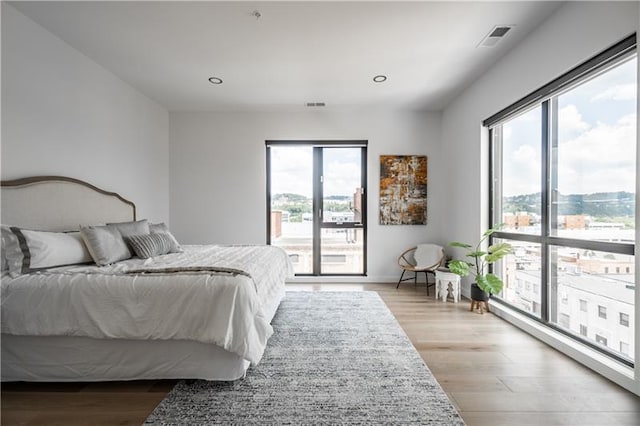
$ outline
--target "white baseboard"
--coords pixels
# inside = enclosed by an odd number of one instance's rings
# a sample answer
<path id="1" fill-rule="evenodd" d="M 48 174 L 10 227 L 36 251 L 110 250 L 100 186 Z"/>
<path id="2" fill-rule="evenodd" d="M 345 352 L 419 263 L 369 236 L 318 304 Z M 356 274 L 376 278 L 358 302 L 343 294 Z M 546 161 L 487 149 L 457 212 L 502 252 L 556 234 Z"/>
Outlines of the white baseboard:
<path id="1" fill-rule="evenodd" d="M 297 276 L 287 280 L 287 283 L 311 283 L 315 284 L 322 283 L 345 283 L 349 284 L 368 283 L 392 283 L 396 284 L 399 277 L 399 276 Z"/>

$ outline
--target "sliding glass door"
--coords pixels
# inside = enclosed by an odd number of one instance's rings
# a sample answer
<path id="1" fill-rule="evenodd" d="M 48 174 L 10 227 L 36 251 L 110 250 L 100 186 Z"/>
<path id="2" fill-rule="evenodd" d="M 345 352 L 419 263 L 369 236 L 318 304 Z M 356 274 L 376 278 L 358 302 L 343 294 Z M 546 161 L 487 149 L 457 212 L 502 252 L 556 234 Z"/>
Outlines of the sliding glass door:
<path id="1" fill-rule="evenodd" d="M 366 142 L 303 142 L 267 141 L 267 201 L 268 243 L 282 247 L 287 251 L 298 275 L 365 275 L 366 268 Z"/>

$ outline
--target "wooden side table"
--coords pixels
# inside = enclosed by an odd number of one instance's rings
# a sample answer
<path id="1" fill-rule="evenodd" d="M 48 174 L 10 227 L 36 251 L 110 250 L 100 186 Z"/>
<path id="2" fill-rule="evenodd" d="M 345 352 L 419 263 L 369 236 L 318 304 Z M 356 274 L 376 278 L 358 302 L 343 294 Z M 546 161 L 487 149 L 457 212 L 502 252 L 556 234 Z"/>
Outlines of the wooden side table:
<path id="1" fill-rule="evenodd" d="M 435 297 L 437 301 L 440 296 L 443 302 L 446 302 L 449 289 L 449 285 L 451 287 L 454 303 L 458 303 L 460 300 L 460 276 L 456 274 L 438 269 L 435 272 L 436 295 Z"/>

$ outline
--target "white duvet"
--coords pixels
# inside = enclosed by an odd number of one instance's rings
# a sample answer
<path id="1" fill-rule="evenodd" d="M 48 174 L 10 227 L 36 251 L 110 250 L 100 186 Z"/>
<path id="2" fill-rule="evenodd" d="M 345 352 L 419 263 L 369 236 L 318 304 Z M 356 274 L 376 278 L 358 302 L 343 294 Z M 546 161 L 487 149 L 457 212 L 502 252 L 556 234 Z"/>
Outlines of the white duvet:
<path id="1" fill-rule="evenodd" d="M 65 267 L 13 278 L 3 275 L 1 285 L 1 331 L 6 334 L 40 336 L 81 336 L 104 339 L 182 339 L 215 344 L 250 361 L 254 365 L 260 361 L 267 341 L 273 331 L 263 308 L 266 303 L 282 290 L 286 278 L 293 276 L 293 268 L 285 252 L 281 248 L 270 246 L 183 246 L 185 252 L 166 255 L 146 260 L 133 259 L 102 267 L 92 266 Z M 157 271 L 197 267 L 226 267 L 230 272 L 215 272 L 211 270 L 170 273 Z M 150 271 L 132 273 L 142 269 Z"/>

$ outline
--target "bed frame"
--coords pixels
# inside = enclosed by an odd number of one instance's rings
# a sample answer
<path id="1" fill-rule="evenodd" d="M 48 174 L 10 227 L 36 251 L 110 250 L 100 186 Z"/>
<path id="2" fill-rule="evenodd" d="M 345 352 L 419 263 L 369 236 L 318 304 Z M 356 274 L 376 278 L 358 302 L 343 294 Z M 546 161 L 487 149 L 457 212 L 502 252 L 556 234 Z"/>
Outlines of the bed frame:
<path id="1" fill-rule="evenodd" d="M 96 381 L 191 378 L 211 380 L 233 380 L 243 377 L 249 365 L 248 361 L 215 345 L 185 340 L 135 340 L 56 336 L 44 337 L 1 334 L 1 381 Z M 134 203 L 113 192 L 106 191 L 81 180 L 60 176 L 38 176 L 0 182 L 1 211 L 2 224 L 46 231 L 62 231 L 77 230 L 80 225 L 136 220 L 136 208 Z M 285 291 L 271 299 L 264 311 L 272 319 Z"/>

